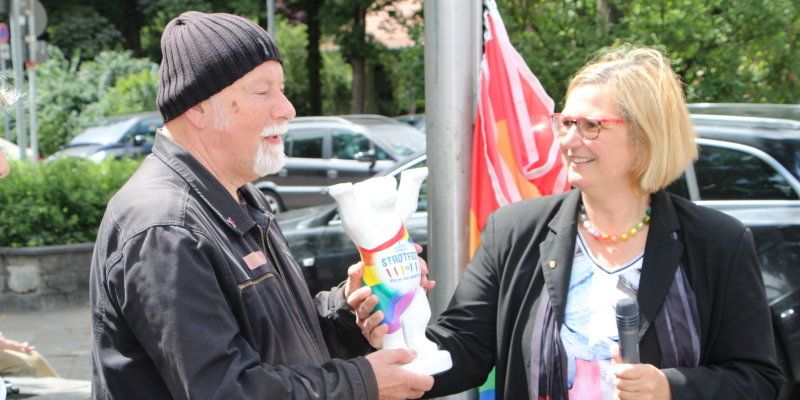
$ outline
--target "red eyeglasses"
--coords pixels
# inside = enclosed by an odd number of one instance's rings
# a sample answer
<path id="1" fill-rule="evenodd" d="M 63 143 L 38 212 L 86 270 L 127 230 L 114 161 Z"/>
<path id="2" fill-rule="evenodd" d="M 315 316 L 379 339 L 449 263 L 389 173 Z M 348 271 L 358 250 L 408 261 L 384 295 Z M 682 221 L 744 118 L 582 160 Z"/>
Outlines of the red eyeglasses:
<path id="1" fill-rule="evenodd" d="M 595 140 L 599 135 L 604 123 L 624 123 L 626 119 L 618 118 L 602 117 L 598 118 L 594 117 L 576 117 L 563 115 L 560 113 L 554 113 L 551 117 L 551 125 L 554 133 L 559 137 L 565 136 L 570 129 L 575 126 L 579 135 L 584 139 L 589 140 Z"/>

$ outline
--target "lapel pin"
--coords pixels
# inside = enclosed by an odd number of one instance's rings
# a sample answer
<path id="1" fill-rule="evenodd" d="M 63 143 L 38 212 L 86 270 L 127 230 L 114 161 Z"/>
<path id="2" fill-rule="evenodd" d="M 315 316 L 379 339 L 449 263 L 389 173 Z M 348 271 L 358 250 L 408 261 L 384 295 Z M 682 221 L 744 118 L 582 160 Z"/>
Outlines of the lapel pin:
<path id="1" fill-rule="evenodd" d="M 549 261 L 548 265 L 550 269 L 554 269 L 558 266 L 557 265 L 555 260 L 549 260 Z"/>

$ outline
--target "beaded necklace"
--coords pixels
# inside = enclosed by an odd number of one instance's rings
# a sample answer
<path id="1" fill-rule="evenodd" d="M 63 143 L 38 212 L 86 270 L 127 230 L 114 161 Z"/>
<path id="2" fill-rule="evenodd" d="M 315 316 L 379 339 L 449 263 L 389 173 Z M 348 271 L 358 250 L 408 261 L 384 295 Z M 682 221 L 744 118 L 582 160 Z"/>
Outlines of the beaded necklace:
<path id="1" fill-rule="evenodd" d="M 645 214 L 641 221 L 637 223 L 630 229 L 618 235 L 610 235 L 600 232 L 591 222 L 586 212 L 585 208 L 582 204 L 579 216 L 579 220 L 590 236 L 599 241 L 615 243 L 620 240 L 624 241 L 629 239 L 635 235 L 644 228 L 644 226 L 650 223 L 652 210 L 649 206 L 646 210 Z"/>

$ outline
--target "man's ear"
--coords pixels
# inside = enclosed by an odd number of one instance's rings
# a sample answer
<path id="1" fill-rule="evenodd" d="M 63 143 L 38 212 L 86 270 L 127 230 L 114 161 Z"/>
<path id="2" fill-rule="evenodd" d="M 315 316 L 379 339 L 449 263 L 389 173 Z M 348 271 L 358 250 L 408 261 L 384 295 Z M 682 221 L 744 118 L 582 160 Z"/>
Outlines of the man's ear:
<path id="1" fill-rule="evenodd" d="M 214 118 L 211 114 L 211 108 L 208 100 L 205 100 L 189 108 L 185 113 L 186 116 L 189 122 L 197 128 L 203 130 L 211 124 L 211 118 Z"/>

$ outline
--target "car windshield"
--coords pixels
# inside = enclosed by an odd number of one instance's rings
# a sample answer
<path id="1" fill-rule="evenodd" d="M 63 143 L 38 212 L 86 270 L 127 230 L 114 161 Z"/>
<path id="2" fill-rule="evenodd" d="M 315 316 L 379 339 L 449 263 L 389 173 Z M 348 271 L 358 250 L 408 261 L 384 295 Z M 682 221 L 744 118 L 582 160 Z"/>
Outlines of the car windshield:
<path id="1" fill-rule="evenodd" d="M 367 126 L 373 140 L 390 153 L 399 158 L 407 156 L 424 149 L 426 145 L 426 138 L 423 132 L 399 122 L 395 124 L 371 124 Z"/>
<path id="2" fill-rule="evenodd" d="M 136 122 L 136 118 L 128 118 L 121 120 L 109 121 L 105 124 L 88 128 L 79 134 L 69 142 L 69 146 L 89 144 L 95 144 L 106 145 L 118 142 L 123 136 Z"/>

